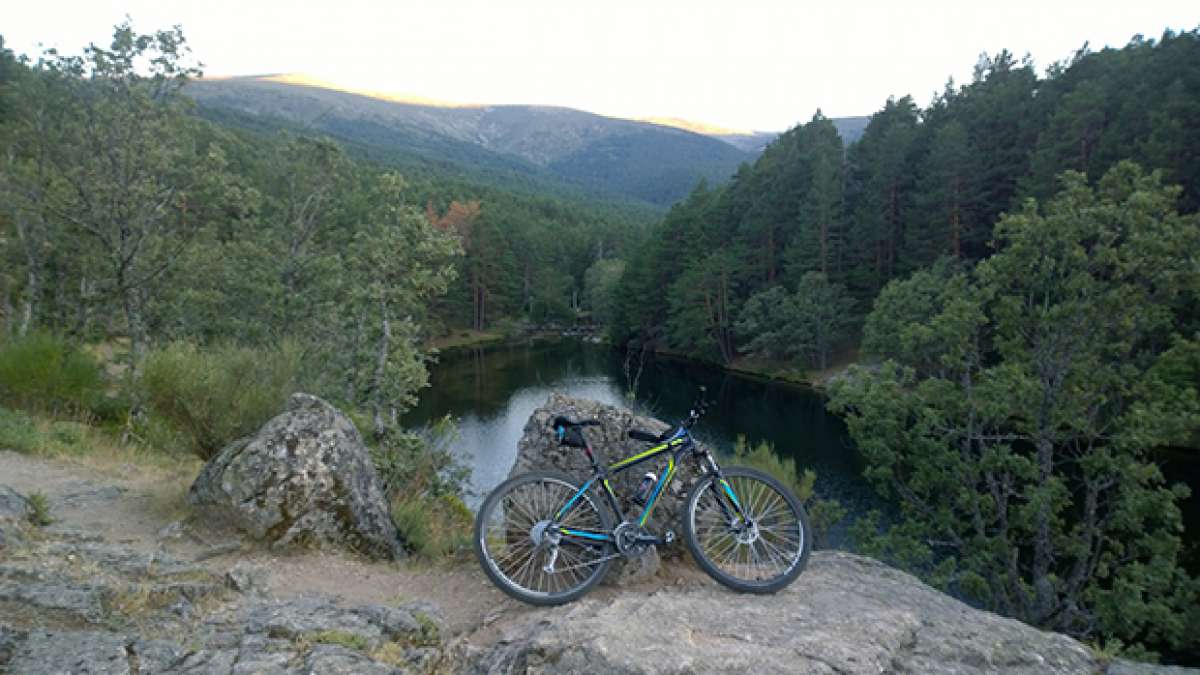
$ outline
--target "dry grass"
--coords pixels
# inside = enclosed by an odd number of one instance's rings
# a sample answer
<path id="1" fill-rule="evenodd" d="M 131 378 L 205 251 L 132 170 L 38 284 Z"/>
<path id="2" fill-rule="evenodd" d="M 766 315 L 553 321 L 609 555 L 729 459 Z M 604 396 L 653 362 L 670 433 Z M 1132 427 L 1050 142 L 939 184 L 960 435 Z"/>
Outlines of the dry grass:
<path id="1" fill-rule="evenodd" d="M 156 449 L 137 441 L 123 441 L 111 431 L 91 426 L 73 418 L 52 418 L 16 413 L 23 421 L 20 447 L 4 448 L 35 456 L 48 458 L 60 463 L 83 469 L 82 473 L 100 476 L 119 482 L 135 481 L 143 485 L 148 511 L 166 521 L 178 519 L 187 514 L 186 493 L 203 463 L 193 455 L 181 453 L 175 454 Z"/>

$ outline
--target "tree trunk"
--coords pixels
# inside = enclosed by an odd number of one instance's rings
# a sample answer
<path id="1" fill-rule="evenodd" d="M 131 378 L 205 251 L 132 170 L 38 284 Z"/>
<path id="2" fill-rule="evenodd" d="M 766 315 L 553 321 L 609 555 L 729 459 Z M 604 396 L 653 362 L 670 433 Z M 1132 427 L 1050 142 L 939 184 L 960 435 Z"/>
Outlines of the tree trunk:
<path id="1" fill-rule="evenodd" d="M 139 377 L 146 347 L 146 338 L 142 312 L 142 300 L 138 288 L 128 287 L 124 289 L 123 298 L 124 311 L 130 340 L 130 355 L 131 359 L 130 368 L 131 375 L 136 379 Z"/>
<path id="2" fill-rule="evenodd" d="M 829 227 L 827 218 L 822 218 L 819 228 L 820 268 L 822 273 L 828 275 L 828 249 Z"/>
<path id="3" fill-rule="evenodd" d="M 961 243 L 960 220 L 960 192 L 961 178 L 955 176 L 952 195 L 951 215 L 952 243 L 952 252 L 955 258 L 962 258 Z"/>
<path id="4" fill-rule="evenodd" d="M 1034 555 L 1032 573 L 1033 589 L 1035 593 L 1034 622 L 1039 624 L 1051 615 L 1055 604 L 1055 591 L 1050 576 L 1053 554 L 1053 546 L 1051 528 L 1051 510 L 1049 501 L 1044 499 L 1040 504 L 1035 515 Z M 1053 445 L 1048 438 L 1038 438 L 1035 444 L 1039 474 L 1038 478 L 1039 486 L 1044 487 L 1049 483 L 1053 469 Z"/>
<path id="5" fill-rule="evenodd" d="M 350 354 L 350 365 L 346 379 L 345 388 L 345 401 L 350 402 L 355 401 L 355 386 L 358 381 L 360 364 L 359 356 L 364 347 L 365 339 L 365 325 L 366 319 L 365 310 L 359 312 L 356 321 L 355 333 Z"/>
<path id="6" fill-rule="evenodd" d="M 380 308 L 381 332 L 377 353 L 376 364 L 371 386 L 371 398 L 376 438 L 381 438 L 386 434 L 388 427 L 384 414 L 383 395 L 383 387 L 388 357 L 390 351 L 391 331 L 385 300 L 381 297 L 379 301 Z"/>
<path id="7" fill-rule="evenodd" d="M 24 337 L 28 332 L 33 322 L 37 298 L 40 292 L 39 276 L 31 266 L 27 274 L 27 283 L 22 303 L 21 318 L 18 328 L 18 335 Z"/>
<path id="8" fill-rule="evenodd" d="M 26 286 L 22 301 L 21 317 L 17 335 L 24 337 L 35 322 L 41 291 L 41 276 L 42 262 L 39 252 L 40 247 L 33 234 L 33 225 L 21 216 L 17 216 L 16 221 L 18 236 L 21 241 L 26 261 Z"/>

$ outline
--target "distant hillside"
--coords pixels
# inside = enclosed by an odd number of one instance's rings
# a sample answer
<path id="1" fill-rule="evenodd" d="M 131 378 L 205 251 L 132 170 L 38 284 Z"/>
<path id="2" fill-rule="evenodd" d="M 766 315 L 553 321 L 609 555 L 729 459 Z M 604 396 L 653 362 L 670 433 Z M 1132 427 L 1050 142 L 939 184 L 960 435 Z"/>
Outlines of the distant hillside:
<path id="1" fill-rule="evenodd" d="M 333 136 L 352 146 L 365 146 L 373 156 L 409 155 L 440 163 L 447 162 L 471 168 L 552 183 L 566 182 L 593 193 L 631 198 L 663 207 L 684 197 L 701 178 L 715 184 L 727 180 L 742 162 L 751 161 L 755 155 L 716 138 L 668 126 L 606 117 L 568 108 L 520 105 L 452 105 L 405 99 L 368 92 L 345 91 L 293 76 L 259 76 L 197 81 L 188 90 L 209 117 L 247 123 L 256 118 L 268 118 Z"/>
<path id="2" fill-rule="evenodd" d="M 758 155 L 764 150 L 766 146 L 780 136 L 780 132 L 738 132 L 721 132 L 709 134 L 746 152 Z M 870 119 L 867 115 L 856 117 L 830 118 L 846 146 L 859 141 Z"/>

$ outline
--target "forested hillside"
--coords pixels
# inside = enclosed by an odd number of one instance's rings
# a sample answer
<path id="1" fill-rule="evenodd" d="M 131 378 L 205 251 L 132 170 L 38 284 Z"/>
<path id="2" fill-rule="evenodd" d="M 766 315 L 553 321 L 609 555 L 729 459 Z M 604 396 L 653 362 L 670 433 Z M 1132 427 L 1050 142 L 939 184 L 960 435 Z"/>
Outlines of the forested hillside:
<path id="1" fill-rule="evenodd" d="M 1094 181 L 1119 160 L 1130 159 L 1161 172 L 1164 183 L 1181 185 L 1180 211 L 1196 212 L 1200 199 L 1200 39 L 1194 31 L 1152 40 L 1138 38 L 1122 49 L 1083 50 L 1039 76 L 1033 65 L 1004 52 L 979 60 L 971 82 L 961 86 L 952 83 L 924 109 L 908 96 L 890 99 L 870 119 L 859 142 L 846 147 L 831 121 L 820 114 L 776 139 L 752 166 L 744 167 L 727 186 L 701 186 L 671 210 L 655 231 L 651 242 L 629 260 L 617 294 L 613 335 L 618 344 L 645 343 L 724 363 L 748 352 L 824 366 L 832 352 L 857 342 L 857 327 L 882 287 L 946 256 L 969 264 L 993 253 L 993 227 L 1001 213 L 1017 208 L 1028 197 L 1043 199 L 1059 191 L 1059 173 L 1077 169 Z M 806 302 L 818 292 L 829 296 L 821 303 Z"/>
<path id="2" fill-rule="evenodd" d="M 90 47 L 77 57 L 53 53 L 26 63 L 4 49 L 0 75 L 0 331 L 13 338 L 46 330 L 76 341 L 127 344 L 126 362 L 138 369 L 149 349 L 174 341 L 276 348 L 286 340 L 299 345 L 311 367 L 311 386 L 351 402 L 402 409 L 425 378 L 421 343 L 448 330 L 572 318 L 582 302 L 586 272 L 595 261 L 627 254 L 646 218 L 646 211 L 619 204 L 567 200 L 479 184 L 432 166 L 411 165 L 401 174 L 384 164 L 356 159 L 334 141 L 312 135 L 221 126 L 199 116 L 184 91 L 199 70 L 180 30 L 143 35 L 119 26 L 110 47 Z"/>
<path id="3" fill-rule="evenodd" d="M 701 186 L 669 213 L 628 261 L 613 294 L 612 333 L 616 343 L 683 353 L 725 365 L 747 356 L 763 358 L 769 368 L 825 369 L 844 349 L 861 362 L 829 381 L 830 409 L 845 417 L 852 441 L 866 460 L 864 474 L 895 510 L 860 518 L 853 528 L 860 549 L 918 573 L 934 584 L 989 609 L 1120 652 L 1174 651 L 1175 659 L 1195 660 L 1199 564 L 1194 529 L 1185 533 L 1179 506 L 1192 490 L 1165 480 L 1159 464 L 1166 448 L 1194 457 L 1200 424 L 1200 60 L 1200 32 L 1191 31 L 1096 52 L 1084 50 L 1041 75 L 1006 51 L 980 60 L 969 84 L 952 84 L 923 109 L 910 96 L 890 99 L 871 118 L 860 141 L 847 148 L 822 114 L 782 135 L 726 186 Z"/>

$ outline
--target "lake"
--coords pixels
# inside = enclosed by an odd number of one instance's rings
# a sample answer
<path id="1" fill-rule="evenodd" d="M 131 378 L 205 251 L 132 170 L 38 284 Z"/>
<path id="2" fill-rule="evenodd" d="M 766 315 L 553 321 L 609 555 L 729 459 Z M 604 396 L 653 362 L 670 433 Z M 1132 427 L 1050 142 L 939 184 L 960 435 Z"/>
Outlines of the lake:
<path id="1" fill-rule="evenodd" d="M 418 426 L 449 414 L 457 420 L 459 436 L 455 449 L 472 471 L 473 506 L 508 474 L 517 454 L 517 444 L 530 414 L 554 391 L 633 409 L 671 422 L 686 415 L 702 384 L 707 387 L 707 397 L 712 403 L 708 414 L 694 429 L 695 436 L 721 453 L 728 453 L 740 434 L 753 443 L 769 441 L 779 454 L 795 458 L 798 470 L 811 469 L 817 473 L 817 494 L 838 500 L 854 514 L 884 506 L 862 477 L 862 459 L 849 443 L 842 420 L 826 412 L 822 395 L 808 388 L 755 380 L 689 361 L 647 356 L 635 401 L 627 401 L 622 355 L 609 347 L 567 340 L 459 351 L 444 355 L 430 370 L 431 387 L 422 391 L 418 405 L 404 417 L 405 425 Z M 844 532 L 833 531 L 825 543 L 836 547 L 845 543 Z"/>

